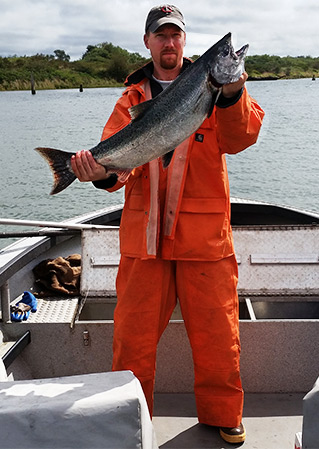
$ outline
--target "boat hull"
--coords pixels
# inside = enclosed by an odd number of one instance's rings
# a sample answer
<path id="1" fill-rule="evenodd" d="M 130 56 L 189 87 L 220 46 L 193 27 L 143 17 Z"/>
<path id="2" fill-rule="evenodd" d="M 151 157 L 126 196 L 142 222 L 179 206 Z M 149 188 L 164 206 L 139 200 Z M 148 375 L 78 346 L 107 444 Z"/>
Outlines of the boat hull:
<path id="1" fill-rule="evenodd" d="M 318 248 L 319 216 L 304 214 L 278 209 L 279 213 L 271 217 L 267 215 L 265 205 L 247 204 L 235 203 L 233 228 L 236 251 L 239 264 L 239 277 L 241 356 L 241 369 L 243 385 L 246 392 L 262 393 L 291 392 L 305 392 L 310 390 L 318 374 L 319 360 L 319 349 L 316 343 L 319 330 L 319 293 L 316 281 L 318 268 Z M 106 292 L 89 291 L 85 286 L 85 295 L 81 297 L 51 299 L 49 306 L 46 298 L 39 298 L 39 311 L 31 316 L 26 322 L 14 323 L 5 318 L 5 309 L 9 301 L 16 301 L 24 290 L 31 290 L 35 288 L 32 269 L 41 259 L 65 256 L 81 251 L 81 239 L 79 235 L 72 236 L 38 237 L 25 239 L 13 245 L 0 255 L 0 278 L 2 313 L 1 331 L 4 341 L 15 341 L 29 329 L 31 333 L 31 342 L 8 369 L 16 379 L 41 378 L 110 371 L 112 360 L 113 314 L 116 303 L 114 275 Z M 159 344 L 157 365 L 156 392 L 193 392 L 193 365 L 191 352 L 180 310 L 177 308 Z M 87 216 L 84 221 L 99 224 L 115 225 L 115 233 L 120 220 L 121 207 Z M 102 253 L 89 255 L 97 261 L 108 252 L 102 247 Z M 111 265 L 113 271 L 117 269 L 112 256 Z M 46 311 L 42 317 L 41 310 Z"/>

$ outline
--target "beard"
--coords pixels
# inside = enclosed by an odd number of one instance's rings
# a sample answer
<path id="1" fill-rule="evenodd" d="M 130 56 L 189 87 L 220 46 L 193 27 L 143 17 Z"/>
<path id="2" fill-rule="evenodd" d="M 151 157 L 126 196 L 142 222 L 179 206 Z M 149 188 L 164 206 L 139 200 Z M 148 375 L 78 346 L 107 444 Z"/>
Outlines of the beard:
<path id="1" fill-rule="evenodd" d="M 160 58 L 160 64 L 163 69 L 174 69 L 177 65 L 177 54 L 170 54 L 168 55 L 164 53 Z"/>

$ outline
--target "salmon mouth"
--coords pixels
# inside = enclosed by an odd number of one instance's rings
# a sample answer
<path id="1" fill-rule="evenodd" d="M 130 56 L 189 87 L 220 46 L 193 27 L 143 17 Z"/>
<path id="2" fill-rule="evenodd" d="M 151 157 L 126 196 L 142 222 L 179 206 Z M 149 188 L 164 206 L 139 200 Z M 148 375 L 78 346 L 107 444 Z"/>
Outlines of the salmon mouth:
<path id="1" fill-rule="evenodd" d="M 249 44 L 247 44 L 245 45 L 235 52 L 235 54 L 238 58 L 239 59 L 240 59 L 246 56 L 249 46 Z"/>
<path id="2" fill-rule="evenodd" d="M 241 60 L 246 56 L 249 46 L 249 44 L 242 46 L 239 50 L 235 51 L 231 42 L 230 39 L 229 40 L 224 47 L 222 51 L 222 56 L 225 58 L 230 57 L 235 60 Z"/>

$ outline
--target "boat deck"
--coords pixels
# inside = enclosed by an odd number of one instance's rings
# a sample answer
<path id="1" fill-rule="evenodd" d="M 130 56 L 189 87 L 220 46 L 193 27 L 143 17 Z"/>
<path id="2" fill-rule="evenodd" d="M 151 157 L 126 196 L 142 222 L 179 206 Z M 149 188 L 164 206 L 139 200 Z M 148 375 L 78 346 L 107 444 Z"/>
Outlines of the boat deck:
<path id="1" fill-rule="evenodd" d="M 155 397 L 153 423 L 155 430 L 159 449 L 221 449 L 241 447 L 248 449 L 294 449 L 295 434 L 302 431 L 302 401 L 304 394 L 295 393 L 291 394 L 246 394 L 243 419 L 247 435 L 245 444 L 229 444 L 223 441 L 219 435 L 219 429 L 199 424 L 197 418 L 194 394 L 171 394 L 157 393 Z"/>

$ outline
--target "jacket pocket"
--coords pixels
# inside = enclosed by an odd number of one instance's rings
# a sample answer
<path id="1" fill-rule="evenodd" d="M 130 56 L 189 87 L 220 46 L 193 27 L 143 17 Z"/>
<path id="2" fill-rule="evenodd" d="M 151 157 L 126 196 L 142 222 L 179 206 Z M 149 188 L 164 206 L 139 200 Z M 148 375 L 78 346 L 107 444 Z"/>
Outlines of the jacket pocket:
<path id="1" fill-rule="evenodd" d="M 129 198 L 128 202 L 128 206 L 130 210 L 137 210 L 139 211 L 144 210 L 144 206 L 143 195 L 136 195 L 132 194 Z"/>

